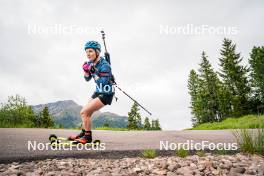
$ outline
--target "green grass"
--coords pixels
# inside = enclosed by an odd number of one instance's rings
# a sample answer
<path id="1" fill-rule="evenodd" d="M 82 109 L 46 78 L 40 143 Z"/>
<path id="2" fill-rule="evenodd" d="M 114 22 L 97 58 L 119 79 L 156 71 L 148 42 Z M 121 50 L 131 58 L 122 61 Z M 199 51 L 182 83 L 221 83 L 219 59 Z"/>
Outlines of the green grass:
<path id="1" fill-rule="evenodd" d="M 190 129 L 191 130 L 208 130 L 227 129 L 251 129 L 260 128 L 264 128 L 264 115 L 260 116 L 254 115 L 249 115 L 238 118 L 228 118 L 220 122 L 207 123 L 201 124 L 195 127 Z"/>
<path id="2" fill-rule="evenodd" d="M 94 128 L 94 130 L 104 130 L 119 131 L 144 131 L 144 129 L 135 129 L 131 130 L 127 128 L 121 128 L 107 127 L 96 127 L 98 128 Z"/>
<path id="3" fill-rule="evenodd" d="M 189 155 L 189 151 L 188 150 L 184 150 L 183 148 L 176 150 L 176 153 L 175 151 L 176 156 L 184 158 L 185 157 Z"/>
<path id="4" fill-rule="evenodd" d="M 257 136 L 255 139 L 255 145 L 256 153 L 258 153 L 264 156 L 264 128 L 260 129 L 258 129 Z"/>
<path id="5" fill-rule="evenodd" d="M 146 158 L 155 158 L 157 155 L 156 150 L 152 149 L 147 149 L 143 151 L 142 151 L 140 155 L 141 157 Z"/>
<path id="6" fill-rule="evenodd" d="M 201 157 L 205 156 L 205 152 L 202 150 L 200 150 L 196 152 L 196 156 L 197 154 L 200 158 Z"/>
<path id="7" fill-rule="evenodd" d="M 228 151 L 223 149 L 224 150 L 215 150 L 214 152 L 219 155 L 227 155 L 228 153 Z"/>
<path id="8" fill-rule="evenodd" d="M 260 154 L 264 156 L 264 128 L 260 128 L 258 129 L 253 131 L 253 130 L 244 129 L 236 130 L 234 133 L 235 137 L 236 137 L 240 150 L 245 153 L 254 154 Z"/>
<path id="9" fill-rule="evenodd" d="M 120 128 L 106 127 L 96 127 L 98 128 L 94 128 L 94 130 L 106 130 L 119 131 L 130 131 L 126 128 Z"/>

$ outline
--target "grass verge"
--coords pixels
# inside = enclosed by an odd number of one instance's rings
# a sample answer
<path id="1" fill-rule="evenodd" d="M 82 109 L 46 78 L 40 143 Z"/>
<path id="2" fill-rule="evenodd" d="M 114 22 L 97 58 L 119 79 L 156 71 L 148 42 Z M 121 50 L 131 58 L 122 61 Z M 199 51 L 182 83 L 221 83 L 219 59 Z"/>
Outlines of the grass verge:
<path id="1" fill-rule="evenodd" d="M 234 133 L 233 133 L 237 140 L 238 144 L 239 147 L 242 152 L 252 154 L 259 154 L 264 156 L 264 128 L 260 128 L 255 130 L 247 129 L 243 129 L 235 130 Z"/>
<path id="2" fill-rule="evenodd" d="M 209 130 L 228 129 L 249 129 L 264 128 L 264 115 L 260 116 L 254 115 L 248 115 L 238 118 L 228 118 L 220 122 L 207 123 L 201 124 L 195 127 L 188 129 L 191 130 Z"/>

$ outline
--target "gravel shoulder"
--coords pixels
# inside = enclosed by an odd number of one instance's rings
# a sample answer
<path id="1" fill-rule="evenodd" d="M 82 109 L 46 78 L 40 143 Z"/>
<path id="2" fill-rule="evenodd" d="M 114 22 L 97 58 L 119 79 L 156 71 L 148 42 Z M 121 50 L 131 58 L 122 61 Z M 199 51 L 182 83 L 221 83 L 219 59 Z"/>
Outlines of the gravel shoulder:
<path id="1" fill-rule="evenodd" d="M 45 175 L 49 176 L 56 175 L 71 175 L 112 176 L 110 175 L 119 176 L 153 175 L 166 175 L 170 176 L 179 175 L 221 175 L 223 176 L 228 175 L 232 176 L 241 175 L 253 175 L 264 176 L 264 158 L 256 155 L 244 155 L 239 153 L 234 155 L 214 155 L 210 153 L 206 153 L 204 157 L 200 157 L 196 155 L 187 156 L 186 158 L 182 158 L 174 156 L 160 157 L 160 156 L 153 159 L 145 159 L 140 157 L 116 159 L 79 159 L 75 158 L 59 159 L 49 159 L 37 161 L 25 162 L 21 163 L 15 162 L 8 164 L 0 164 L 0 175 Z"/>

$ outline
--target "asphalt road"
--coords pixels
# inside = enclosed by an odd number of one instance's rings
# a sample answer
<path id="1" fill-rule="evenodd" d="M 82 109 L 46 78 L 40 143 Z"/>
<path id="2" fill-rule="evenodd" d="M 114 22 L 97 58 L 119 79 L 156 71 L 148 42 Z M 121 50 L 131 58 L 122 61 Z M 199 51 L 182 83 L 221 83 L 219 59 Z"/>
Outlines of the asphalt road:
<path id="1" fill-rule="evenodd" d="M 113 158 L 123 156 L 123 157 L 135 155 L 141 150 L 148 149 L 160 149 L 160 141 L 168 141 L 169 144 L 174 143 L 183 143 L 193 140 L 193 143 L 207 141 L 214 143 L 233 143 L 237 141 L 230 130 L 215 130 L 211 131 L 207 130 L 197 130 L 175 131 L 112 131 L 98 130 L 93 131 L 93 139 L 100 139 L 104 146 L 100 146 L 98 147 L 79 150 L 76 147 L 71 150 L 51 150 L 50 147 L 42 149 L 44 145 L 49 143 L 48 138 L 50 134 L 57 134 L 55 135 L 66 137 L 72 134 L 76 134 L 80 131 L 74 130 L 52 129 L 42 129 L 12 128 L 0 128 L 0 138 L 1 142 L 0 147 L 1 147 L 0 154 L 0 163 L 4 163 L 16 161 L 26 161 L 49 158 L 77 157 L 84 158 L 100 158 L 111 157 Z M 33 150 L 34 141 L 37 150 Z"/>

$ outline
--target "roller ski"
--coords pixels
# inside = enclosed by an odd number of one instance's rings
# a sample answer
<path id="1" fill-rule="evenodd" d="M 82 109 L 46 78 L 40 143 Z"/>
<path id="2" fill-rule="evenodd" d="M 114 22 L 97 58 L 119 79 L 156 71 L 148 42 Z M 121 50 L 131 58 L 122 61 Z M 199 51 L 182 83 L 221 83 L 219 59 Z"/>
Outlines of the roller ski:
<path id="1" fill-rule="evenodd" d="M 85 134 L 83 130 L 80 134 L 74 136 L 74 135 L 67 138 L 63 137 L 59 137 L 54 134 L 51 134 L 49 137 L 49 139 L 51 146 L 56 146 L 60 145 L 69 146 L 76 146 L 77 144 L 90 145 L 98 145 L 100 144 L 100 140 L 92 140 L 91 134 L 89 135 Z"/>

